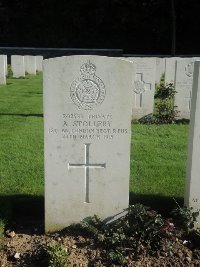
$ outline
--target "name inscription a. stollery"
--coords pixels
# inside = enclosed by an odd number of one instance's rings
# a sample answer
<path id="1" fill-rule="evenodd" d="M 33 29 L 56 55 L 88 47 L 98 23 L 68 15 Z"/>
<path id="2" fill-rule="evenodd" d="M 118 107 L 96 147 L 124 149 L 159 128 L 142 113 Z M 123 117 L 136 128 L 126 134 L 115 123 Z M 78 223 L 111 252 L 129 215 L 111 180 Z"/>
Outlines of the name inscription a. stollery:
<path id="1" fill-rule="evenodd" d="M 106 95 L 106 91 L 105 86 L 103 82 L 99 77 L 95 75 L 96 70 L 96 66 L 89 61 L 87 63 L 83 64 L 80 68 L 80 77 L 73 81 L 70 88 L 70 96 L 74 104 L 80 109 L 87 110 L 91 110 L 96 106 L 101 104 L 104 100 Z"/>

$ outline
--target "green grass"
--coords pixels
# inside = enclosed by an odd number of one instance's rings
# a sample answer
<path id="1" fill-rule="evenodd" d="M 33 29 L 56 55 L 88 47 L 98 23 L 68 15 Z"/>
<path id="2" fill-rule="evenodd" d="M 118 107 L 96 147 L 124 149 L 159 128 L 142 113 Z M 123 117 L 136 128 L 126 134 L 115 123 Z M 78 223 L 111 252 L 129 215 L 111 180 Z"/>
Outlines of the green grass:
<path id="1" fill-rule="evenodd" d="M 140 201 L 147 205 L 154 206 L 160 210 L 165 209 L 169 210 L 174 203 L 173 197 L 177 199 L 177 201 L 182 201 L 184 194 L 184 181 L 186 173 L 187 147 L 188 132 L 189 126 L 187 125 L 145 125 L 133 124 L 132 129 L 131 160 L 130 194 L 130 198 L 132 202 Z M 167 205 L 167 207 L 163 208 L 163 205 Z"/>
<path id="2" fill-rule="evenodd" d="M 130 182 L 131 190 L 137 193 L 150 194 L 161 194 L 164 196 L 172 196 L 183 197 L 183 191 L 186 165 L 187 135 L 188 125 L 139 125 L 135 124 L 132 128 L 132 138 L 131 169 L 131 177 Z"/>
<path id="3" fill-rule="evenodd" d="M 0 114 L 6 114 L 11 115 L 13 114 L 18 115 L 23 114 L 25 115 L 30 114 L 35 115 L 43 113 L 42 100 L 42 74 L 38 74 L 37 76 L 27 75 L 25 79 L 7 79 L 7 86 L 0 85 Z"/>
<path id="4" fill-rule="evenodd" d="M 2 231 L 5 222 L 10 221 L 16 210 L 20 210 L 25 213 L 35 211 L 39 213 L 43 210 L 44 186 L 43 138 L 42 95 L 42 74 L 35 76 L 28 75 L 25 79 L 8 79 L 6 86 L 0 86 L 0 228 Z M 186 161 L 188 125 L 148 125 L 132 124 L 131 162 L 130 193 L 130 199 L 131 203 L 139 202 L 153 206 L 157 204 L 161 208 L 166 209 L 166 204 L 169 208 L 173 196 L 179 199 L 183 198 Z"/>
<path id="5" fill-rule="evenodd" d="M 0 89 L 0 140 L 0 159 L 1 183 L 0 192 L 4 194 L 24 194 L 43 195 L 43 189 L 43 129 L 42 106 L 42 79 L 41 74 L 37 76 L 29 76 L 25 79 L 8 79 L 8 86 L 1 86 Z"/>
<path id="6" fill-rule="evenodd" d="M 42 75 L 38 74 L 37 76 L 28 76 L 24 79 L 7 79 L 7 86 L 0 86 L 0 170 L 0 233 L 3 229 L 4 223 L 11 219 L 15 209 L 15 206 L 19 203 L 25 202 L 29 203 L 29 198 L 36 202 L 43 196 L 44 188 L 43 144 L 43 142 L 42 87 Z M 28 207 L 32 209 L 32 204 Z"/>

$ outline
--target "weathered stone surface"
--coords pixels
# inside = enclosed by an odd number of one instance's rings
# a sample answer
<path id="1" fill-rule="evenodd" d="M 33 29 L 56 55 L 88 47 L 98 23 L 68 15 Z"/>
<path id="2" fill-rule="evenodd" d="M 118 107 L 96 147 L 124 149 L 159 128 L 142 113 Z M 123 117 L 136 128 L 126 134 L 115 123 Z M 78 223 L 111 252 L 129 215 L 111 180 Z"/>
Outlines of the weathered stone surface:
<path id="1" fill-rule="evenodd" d="M 52 231 L 61 229 L 69 225 L 80 221 L 96 214 L 102 218 L 106 218 L 116 215 L 128 207 L 129 199 L 129 182 L 131 127 L 132 91 L 134 80 L 134 64 L 121 59 L 97 56 L 69 56 L 44 60 L 44 111 L 45 133 L 45 231 Z"/>
<path id="2" fill-rule="evenodd" d="M 6 84 L 6 55 L 0 55 L 0 84 Z"/>
<path id="3" fill-rule="evenodd" d="M 5 55 L 5 70 L 7 76 L 8 70 L 7 57 L 7 55 Z"/>
<path id="4" fill-rule="evenodd" d="M 42 66 L 43 60 L 43 56 L 36 56 L 36 70 L 40 72 L 43 70 L 43 64 Z"/>
<path id="5" fill-rule="evenodd" d="M 187 170 L 187 174 L 185 186 L 185 204 L 190 207 L 193 207 L 196 211 L 200 209 L 200 152 L 200 119 L 199 121 L 200 113 L 200 61 L 196 61 L 194 65 L 194 70 L 192 94 L 191 113 L 190 127 L 189 140 L 188 155 Z M 198 224 L 200 224 L 200 215 L 198 218 Z"/>
<path id="6" fill-rule="evenodd" d="M 175 106 L 177 106 L 177 110 L 179 111 L 179 118 L 183 118 L 188 119 L 190 118 L 191 100 L 192 94 L 193 71 L 194 67 L 194 62 L 196 58 L 185 58 L 183 59 L 177 59 L 176 64 L 175 86 L 175 90 L 178 92 L 175 95 Z"/>
<path id="7" fill-rule="evenodd" d="M 34 56 L 29 55 L 25 55 L 24 57 L 25 63 L 25 71 L 29 74 L 37 75 L 36 74 L 36 57 Z"/>
<path id="8" fill-rule="evenodd" d="M 156 58 L 149 58 L 143 57 L 145 58 L 137 57 L 133 57 L 131 58 L 127 58 L 131 61 L 135 63 L 135 70 L 136 74 L 135 79 L 133 90 L 133 102 L 132 115 L 132 119 L 139 119 L 153 112 L 154 99 L 155 87 L 156 65 Z"/>
<path id="9" fill-rule="evenodd" d="M 24 56 L 18 55 L 12 55 L 11 58 L 11 68 L 13 73 L 13 77 L 17 78 L 24 77 L 25 77 L 25 67 Z"/>
<path id="10" fill-rule="evenodd" d="M 156 58 L 156 82 L 158 86 L 160 83 L 160 79 L 161 81 L 162 76 L 165 72 L 165 58 L 157 57 Z"/>
<path id="11" fill-rule="evenodd" d="M 177 57 L 169 57 L 171 58 L 166 58 L 165 61 L 165 84 L 173 83 L 174 85 L 175 81 L 175 76 L 176 60 L 181 58 Z"/>

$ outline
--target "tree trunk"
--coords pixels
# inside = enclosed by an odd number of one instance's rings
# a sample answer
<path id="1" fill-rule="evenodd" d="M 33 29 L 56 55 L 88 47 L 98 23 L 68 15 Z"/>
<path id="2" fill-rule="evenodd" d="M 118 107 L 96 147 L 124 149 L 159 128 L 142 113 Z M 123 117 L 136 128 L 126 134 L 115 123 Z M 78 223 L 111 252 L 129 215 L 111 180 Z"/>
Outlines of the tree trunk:
<path id="1" fill-rule="evenodd" d="M 176 17 L 175 4 L 175 0 L 171 0 L 171 12 L 172 26 L 172 30 L 171 34 L 172 32 L 171 41 L 172 39 L 171 48 L 171 52 L 172 56 L 175 56 L 176 50 Z"/>

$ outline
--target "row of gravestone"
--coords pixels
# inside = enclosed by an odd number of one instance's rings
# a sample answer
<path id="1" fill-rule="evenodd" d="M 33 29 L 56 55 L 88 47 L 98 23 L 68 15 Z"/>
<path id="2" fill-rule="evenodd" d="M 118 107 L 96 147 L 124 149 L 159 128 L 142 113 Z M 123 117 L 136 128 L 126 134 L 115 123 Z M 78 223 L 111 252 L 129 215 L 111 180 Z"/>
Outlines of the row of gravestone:
<path id="1" fill-rule="evenodd" d="M 70 224 L 86 220 L 95 214 L 104 219 L 111 220 L 121 215 L 128 206 L 129 202 L 130 147 L 131 140 L 132 94 L 135 74 L 137 70 L 132 62 L 121 59 L 97 56 L 69 56 L 44 60 L 43 84 L 44 88 L 44 128 L 45 136 L 44 141 L 45 169 L 45 231 L 53 231 L 62 229 Z M 185 203 L 197 209 L 200 209 L 200 138 L 200 123 L 199 119 L 200 111 L 200 61 L 196 61 L 195 66 L 192 103 L 191 125 L 189 145 L 188 167 L 185 194 Z M 145 78 L 138 75 L 138 80 Z"/>
<path id="2" fill-rule="evenodd" d="M 165 84 L 173 83 L 175 87 L 176 93 L 174 101 L 178 111 L 179 118 L 190 119 L 191 98 L 192 80 L 194 61 L 199 58 L 186 58 L 182 59 L 177 57 L 167 58 L 145 57 L 130 57 L 125 59 L 135 63 L 136 70 L 134 86 L 133 87 L 133 94 L 132 119 L 140 119 L 149 114 L 153 113 L 154 101 L 154 97 L 156 84 L 158 85 L 163 74 L 165 78 Z M 11 58 L 11 69 L 15 78 L 24 77 L 26 72 L 30 74 L 36 74 L 36 71 L 42 71 L 42 66 L 43 56 L 25 56 L 13 55 Z M 7 64 L 7 57 L 4 55 L 0 55 L 0 84 L 6 84 Z"/>
<path id="3" fill-rule="evenodd" d="M 154 58 L 148 67 L 143 57 L 138 64 L 134 59 L 135 64 L 126 60 L 97 56 L 68 56 L 70 57 L 55 58 L 44 60 L 44 95 L 45 167 L 45 227 L 47 232 L 61 229 L 71 224 L 87 218 L 96 214 L 102 218 L 113 219 L 126 209 L 129 203 L 130 144 L 131 140 L 131 123 L 133 100 L 133 85 L 138 91 L 145 82 L 145 89 L 151 91 L 151 78 L 155 73 L 153 66 Z M 196 209 L 200 209 L 200 180 L 199 176 L 200 170 L 200 123 L 199 119 L 200 111 L 200 62 L 195 62 L 194 80 L 193 76 L 193 65 L 190 58 L 189 62 L 181 61 L 185 75 L 193 81 L 191 122 L 185 199 L 186 204 Z M 153 69 L 151 74 L 147 75 L 145 70 Z M 180 69 L 178 59 L 176 69 Z"/>
<path id="4" fill-rule="evenodd" d="M 12 76 L 15 78 L 25 77 L 25 73 L 36 75 L 37 70 L 38 71 L 42 71 L 42 68 L 43 56 L 33 56 L 27 55 L 23 56 L 19 55 L 12 55 L 11 58 L 11 64 Z M 0 55 L 0 84 L 6 84 L 6 77 L 8 73 L 7 56 L 5 55 Z"/>
<path id="5" fill-rule="evenodd" d="M 192 91 L 192 81 L 194 65 L 195 60 L 200 59 L 196 57 L 190 58 L 170 57 L 172 58 L 141 58 L 136 57 L 132 58 L 127 58 L 136 63 L 136 80 L 134 90 L 133 115 L 133 119 L 138 119 L 149 114 L 153 113 L 155 88 L 157 84 L 158 87 L 161 79 L 163 75 L 165 85 L 172 83 L 174 85 L 176 92 L 174 99 L 174 104 L 179 112 L 178 115 L 179 119 L 183 118 L 188 119 L 190 118 L 190 114 Z"/>

